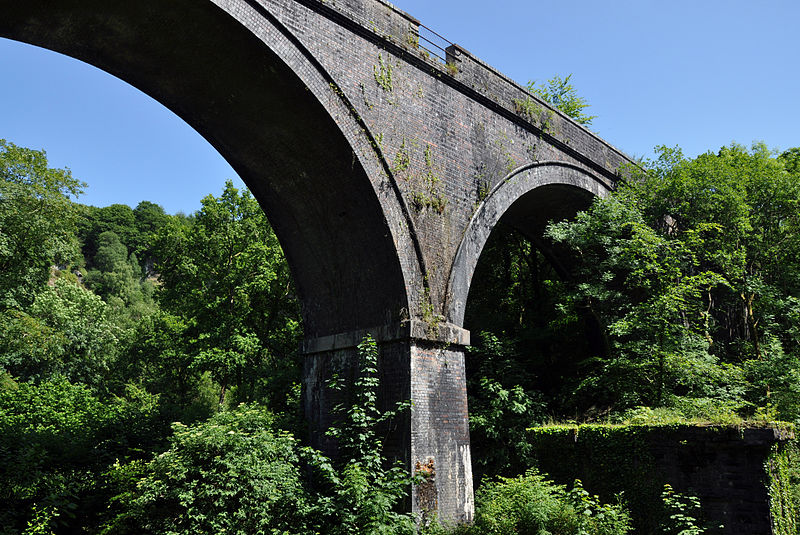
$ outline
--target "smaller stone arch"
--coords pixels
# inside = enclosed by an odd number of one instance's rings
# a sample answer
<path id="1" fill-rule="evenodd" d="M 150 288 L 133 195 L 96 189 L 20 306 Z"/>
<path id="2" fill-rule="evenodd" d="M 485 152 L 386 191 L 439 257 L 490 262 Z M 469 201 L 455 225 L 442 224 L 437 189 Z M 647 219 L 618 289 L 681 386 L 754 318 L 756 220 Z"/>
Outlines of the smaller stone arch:
<path id="1" fill-rule="evenodd" d="M 468 296 L 476 266 L 490 234 L 501 219 L 518 229 L 531 239 L 537 240 L 548 221 L 567 218 L 586 208 L 593 198 L 605 196 L 610 190 L 608 184 L 597 176 L 574 164 L 557 161 L 541 161 L 518 168 L 512 172 L 492 189 L 474 214 L 465 232 L 454 259 L 449 278 L 445 309 L 448 321 L 458 326 L 463 326 Z"/>

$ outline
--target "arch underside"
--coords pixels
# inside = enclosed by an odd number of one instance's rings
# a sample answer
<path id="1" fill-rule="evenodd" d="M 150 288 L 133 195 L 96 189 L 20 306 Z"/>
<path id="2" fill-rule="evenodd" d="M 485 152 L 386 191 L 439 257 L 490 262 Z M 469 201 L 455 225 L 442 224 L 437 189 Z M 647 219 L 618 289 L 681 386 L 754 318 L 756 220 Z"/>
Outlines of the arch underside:
<path id="1" fill-rule="evenodd" d="M 291 266 L 303 306 L 306 337 L 314 337 L 392 323 L 408 305 L 404 275 L 398 258 L 396 229 L 390 228 L 376 187 L 352 143 L 354 129 L 332 117 L 342 105 L 323 95 L 324 78 L 268 19 L 258 20 L 259 36 L 237 20 L 238 16 L 253 24 L 253 6 L 242 0 L 220 1 L 222 8 L 209 0 L 111 2 L 107 0 L 1 1 L 0 36 L 59 51 L 91 64 L 130 83 L 177 114 L 204 136 L 237 171 L 268 215 Z"/>
<path id="2" fill-rule="evenodd" d="M 520 232 L 540 250 L 560 275 L 565 276 L 569 271 L 567 256 L 542 238 L 548 222 L 569 219 L 582 210 L 587 209 L 595 197 L 605 195 L 608 190 L 606 183 L 578 166 L 561 162 L 539 162 L 516 170 L 494 188 L 480 206 L 470 222 L 457 252 L 448 283 L 447 320 L 458 326 L 463 325 L 468 297 L 473 275 L 482 251 L 494 228 L 500 223 L 508 225 Z"/>

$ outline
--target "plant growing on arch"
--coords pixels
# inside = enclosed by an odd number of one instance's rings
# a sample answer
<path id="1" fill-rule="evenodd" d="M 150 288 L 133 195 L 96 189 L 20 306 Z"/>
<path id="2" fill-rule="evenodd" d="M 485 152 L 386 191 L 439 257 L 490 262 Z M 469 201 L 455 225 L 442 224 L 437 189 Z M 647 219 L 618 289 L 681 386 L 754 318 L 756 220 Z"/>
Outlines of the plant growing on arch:
<path id="1" fill-rule="evenodd" d="M 557 75 L 545 82 L 537 85 L 535 81 L 531 81 L 526 85 L 529 91 L 555 107 L 580 124 L 589 126 L 596 116 L 585 115 L 584 110 L 590 106 L 585 98 L 578 96 L 577 91 L 570 81 L 573 74 L 569 74 L 564 79 Z"/>
<path id="2" fill-rule="evenodd" d="M 329 383 L 329 387 L 341 394 L 346 400 L 334 406 L 335 422 L 327 433 L 338 442 L 338 459 L 332 463 L 319 453 L 315 464 L 322 483 L 327 487 L 327 512 L 330 516 L 329 527 L 326 533 L 339 534 L 361 533 L 370 534 L 414 534 L 416 525 L 412 514 L 397 512 L 399 506 L 417 480 L 399 463 L 389 467 L 383 453 L 383 443 L 378 434 L 379 427 L 410 406 L 410 402 L 402 402 L 393 410 L 381 411 L 378 406 L 378 348 L 375 339 L 368 334 L 358 346 L 358 371 L 351 383 L 336 375 Z"/>

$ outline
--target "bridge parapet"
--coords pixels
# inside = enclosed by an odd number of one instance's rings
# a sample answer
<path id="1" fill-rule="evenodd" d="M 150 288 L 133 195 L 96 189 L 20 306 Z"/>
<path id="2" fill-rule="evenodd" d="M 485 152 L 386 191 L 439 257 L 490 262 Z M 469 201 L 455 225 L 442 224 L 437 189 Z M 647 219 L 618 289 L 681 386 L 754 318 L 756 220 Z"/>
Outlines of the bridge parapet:
<path id="1" fill-rule="evenodd" d="M 451 44 L 446 50 L 447 67 L 448 74 L 463 84 L 461 89 L 475 99 L 483 102 L 499 113 L 538 132 L 542 139 L 610 180 L 612 184 L 618 178 L 621 165 L 632 162 L 626 155 L 554 107 L 456 44 Z"/>
<path id="2" fill-rule="evenodd" d="M 535 96 L 524 87 L 477 57 L 461 46 L 451 42 L 425 26 L 417 19 L 383 0 L 301 0 L 307 7 L 330 14 L 334 13 L 372 34 L 372 39 L 382 41 L 381 47 L 411 63 L 423 68 L 449 85 L 527 129 L 537 132 L 543 140 L 584 164 L 609 180 L 611 186 L 618 179 L 620 167 L 632 161 L 628 156 L 548 103 Z"/>

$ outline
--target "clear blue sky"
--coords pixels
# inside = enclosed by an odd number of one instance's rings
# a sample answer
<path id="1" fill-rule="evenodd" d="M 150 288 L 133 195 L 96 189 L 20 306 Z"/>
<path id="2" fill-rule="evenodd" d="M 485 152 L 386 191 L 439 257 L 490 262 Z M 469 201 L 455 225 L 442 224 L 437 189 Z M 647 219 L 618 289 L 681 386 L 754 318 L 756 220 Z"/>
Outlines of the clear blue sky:
<path id="1" fill-rule="evenodd" d="M 724 0 L 580 0 L 496 0 L 490 3 L 467 0 L 397 0 L 396 5 L 520 83 L 571 73 L 580 94 L 591 103 L 590 113 L 598 116 L 591 128 L 624 152 L 636 156 L 650 156 L 655 145 L 681 146 L 690 157 L 735 141 L 747 145 L 759 140 L 778 150 L 800 145 L 800 30 L 800 3 L 796 0 L 748 1 Z M 235 173 L 201 137 L 170 112 L 132 87 L 90 66 L 50 52 L 0 39 L 0 97 L 4 106 L 0 119 L 0 137 L 24 146 L 47 149 L 52 166 L 72 168 L 73 174 L 90 185 L 80 201 L 101 206 L 119 202 L 134 205 L 145 199 L 162 204 L 169 213 L 195 211 L 203 195 L 220 192 L 226 178 L 236 178 Z"/>

